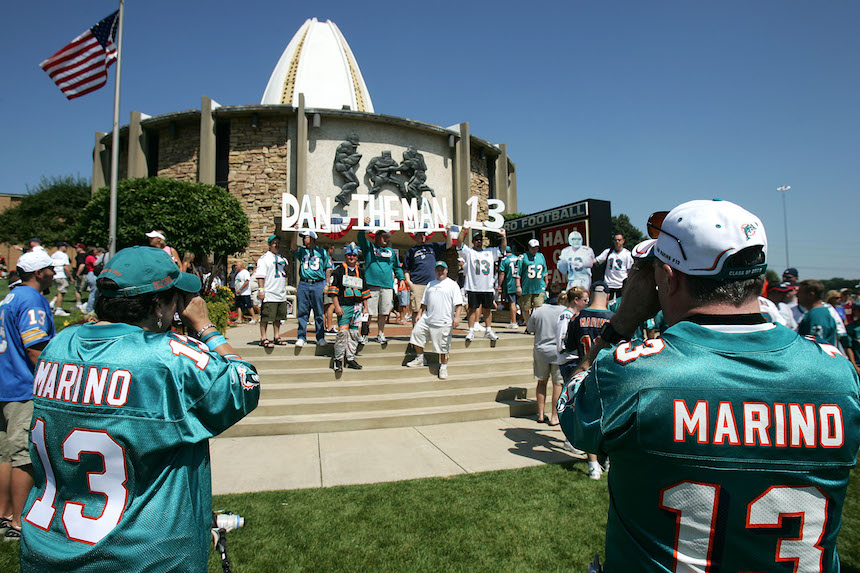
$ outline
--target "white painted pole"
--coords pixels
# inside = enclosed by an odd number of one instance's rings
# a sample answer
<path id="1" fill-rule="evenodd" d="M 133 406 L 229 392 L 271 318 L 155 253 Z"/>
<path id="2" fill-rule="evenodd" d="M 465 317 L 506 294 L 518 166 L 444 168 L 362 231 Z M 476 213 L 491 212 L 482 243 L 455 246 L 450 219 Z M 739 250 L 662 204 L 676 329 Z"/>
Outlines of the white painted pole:
<path id="1" fill-rule="evenodd" d="M 110 195 L 108 252 L 111 257 L 116 253 L 117 203 L 117 193 L 119 150 L 120 144 L 119 135 L 120 96 L 122 51 L 123 26 L 124 0 L 119 0 L 117 44 L 116 77 L 112 135 L 111 156 Z"/>

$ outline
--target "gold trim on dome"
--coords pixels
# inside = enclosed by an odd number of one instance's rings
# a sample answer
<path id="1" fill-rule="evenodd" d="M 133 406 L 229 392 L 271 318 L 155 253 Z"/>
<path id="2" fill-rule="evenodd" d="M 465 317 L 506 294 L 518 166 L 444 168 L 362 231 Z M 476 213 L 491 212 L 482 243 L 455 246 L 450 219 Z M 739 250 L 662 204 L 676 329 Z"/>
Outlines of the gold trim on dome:
<path id="1" fill-rule="evenodd" d="M 291 60 L 289 68 L 284 81 L 281 104 L 292 105 L 292 98 L 294 93 L 297 70 L 304 42 L 307 36 L 310 27 L 308 27 L 302 36 L 301 40 L 298 44 Z"/>
<path id="2" fill-rule="evenodd" d="M 365 112 L 367 111 L 360 82 L 358 77 L 350 50 L 342 36 L 340 39 L 347 60 L 350 72 L 350 77 L 352 81 L 356 97 L 357 111 Z"/>

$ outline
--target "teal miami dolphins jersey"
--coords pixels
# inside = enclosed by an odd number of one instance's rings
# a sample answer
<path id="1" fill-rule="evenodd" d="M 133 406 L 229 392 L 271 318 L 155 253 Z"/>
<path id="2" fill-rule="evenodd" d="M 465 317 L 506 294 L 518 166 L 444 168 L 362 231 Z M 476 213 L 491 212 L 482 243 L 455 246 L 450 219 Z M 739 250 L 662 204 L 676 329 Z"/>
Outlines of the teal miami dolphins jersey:
<path id="1" fill-rule="evenodd" d="M 519 257 L 509 253 L 500 263 L 500 272 L 504 272 L 504 284 L 501 285 L 503 294 L 516 294 L 516 279 L 518 274 Z"/>
<path id="2" fill-rule="evenodd" d="M 518 272 L 520 279 L 523 294 L 540 294 L 546 290 L 546 284 L 547 264 L 543 255 L 539 252 L 532 256 L 528 251 L 523 256 L 519 263 Z"/>
<path id="3" fill-rule="evenodd" d="M 645 341 L 638 339 L 601 352 L 589 372 L 571 381 L 558 403 L 563 431 L 578 449 L 609 454 L 612 464 L 609 481 L 611 500 L 606 533 L 605 572 L 812 571 L 839 571 L 836 543 L 849 476 L 860 446 L 860 401 L 857 372 L 835 347 L 810 341 L 779 324 L 704 326 L 685 321 L 669 327 L 660 339 Z"/>
<path id="4" fill-rule="evenodd" d="M 194 339 L 171 333 L 151 333 L 127 324 L 67 327 L 42 351 L 33 382 L 34 410 L 30 449 L 35 482 L 22 513 L 21 571 L 83 571 L 99 573 L 134 571 L 206 571 L 211 540 L 211 481 L 208 439 L 224 431 L 256 407 L 260 389 L 253 365 L 236 357 L 222 357 Z"/>
<path id="5" fill-rule="evenodd" d="M 835 320 L 826 306 L 820 306 L 810 309 L 804 316 L 798 327 L 798 333 L 803 336 L 812 336 L 816 341 L 833 345 L 837 345 L 837 329 Z"/>

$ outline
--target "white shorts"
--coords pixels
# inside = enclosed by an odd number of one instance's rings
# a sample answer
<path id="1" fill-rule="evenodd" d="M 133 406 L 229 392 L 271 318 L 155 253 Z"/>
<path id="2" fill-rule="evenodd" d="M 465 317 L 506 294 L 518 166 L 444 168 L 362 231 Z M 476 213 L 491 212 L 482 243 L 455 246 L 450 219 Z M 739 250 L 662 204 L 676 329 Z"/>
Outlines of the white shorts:
<path id="1" fill-rule="evenodd" d="M 446 355 L 449 354 L 452 335 L 452 328 L 450 325 L 444 326 L 432 326 L 427 324 L 422 317 L 416 324 L 412 331 L 410 339 L 410 343 L 418 347 L 425 348 L 428 337 L 433 346 L 433 352 Z"/>
<path id="2" fill-rule="evenodd" d="M 381 315 L 386 316 L 390 313 L 393 307 L 393 289 L 384 287 L 373 286 L 369 286 L 370 296 L 368 302 L 369 314 L 373 316 L 377 316 Z"/>
<path id="3" fill-rule="evenodd" d="M 561 385 L 563 382 L 563 378 L 558 364 L 548 362 L 543 356 L 533 352 L 533 372 L 536 379 L 541 380 L 547 380 L 551 378 L 553 384 Z"/>

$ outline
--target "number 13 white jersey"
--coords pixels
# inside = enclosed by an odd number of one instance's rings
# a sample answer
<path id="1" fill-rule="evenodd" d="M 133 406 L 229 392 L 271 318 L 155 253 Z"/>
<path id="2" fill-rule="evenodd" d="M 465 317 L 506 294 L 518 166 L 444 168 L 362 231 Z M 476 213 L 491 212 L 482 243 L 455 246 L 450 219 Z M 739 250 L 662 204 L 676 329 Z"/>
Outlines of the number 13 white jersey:
<path id="1" fill-rule="evenodd" d="M 465 244 L 459 251 L 464 260 L 465 290 L 469 292 L 493 292 L 495 280 L 494 274 L 495 264 L 501 257 L 501 253 L 498 247 L 491 247 L 478 251 Z"/>

